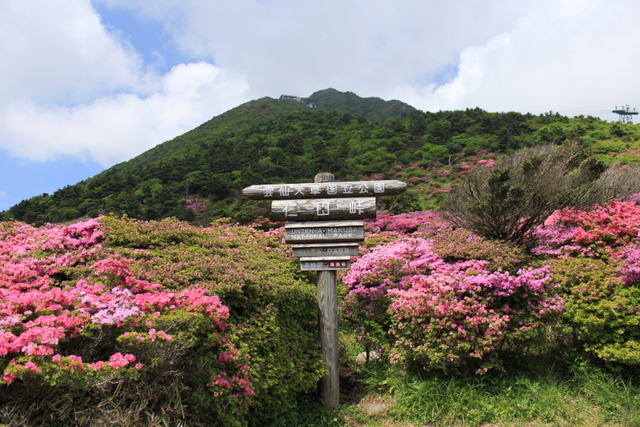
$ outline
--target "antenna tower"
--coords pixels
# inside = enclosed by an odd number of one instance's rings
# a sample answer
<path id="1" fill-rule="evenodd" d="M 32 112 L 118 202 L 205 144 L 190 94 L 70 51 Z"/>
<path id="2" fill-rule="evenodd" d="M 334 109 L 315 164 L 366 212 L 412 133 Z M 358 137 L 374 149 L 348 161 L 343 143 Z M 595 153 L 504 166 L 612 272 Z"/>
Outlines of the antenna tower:
<path id="1" fill-rule="evenodd" d="M 632 120 L 633 115 L 637 115 L 639 113 L 635 111 L 635 107 L 631 112 L 628 103 L 627 105 L 622 107 L 619 110 L 616 105 L 616 109 L 611 112 L 618 114 L 619 118 L 618 122 L 621 123 L 633 123 L 633 118 Z"/>

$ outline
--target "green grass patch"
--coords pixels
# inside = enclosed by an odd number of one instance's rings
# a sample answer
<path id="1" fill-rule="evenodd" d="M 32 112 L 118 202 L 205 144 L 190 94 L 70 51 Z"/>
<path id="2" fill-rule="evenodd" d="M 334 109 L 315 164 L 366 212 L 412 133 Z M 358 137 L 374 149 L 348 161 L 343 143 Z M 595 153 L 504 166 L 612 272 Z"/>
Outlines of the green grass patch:
<path id="1" fill-rule="evenodd" d="M 535 355 L 526 360 L 515 361 L 501 371 L 490 371 L 482 376 L 451 373 L 409 372 L 383 361 L 371 361 L 364 365 L 355 365 L 351 359 L 344 362 L 341 406 L 334 414 L 314 412 L 315 420 L 305 423 L 280 425 L 377 427 L 381 426 L 412 427 L 437 426 L 460 427 L 547 427 L 594 426 L 621 427 L 640 425 L 640 389 L 637 372 L 614 372 L 581 358 L 569 364 L 559 362 L 556 357 Z M 351 356 L 356 350 L 349 339 L 343 339 L 343 356 Z M 303 409 L 310 414 L 310 406 Z"/>

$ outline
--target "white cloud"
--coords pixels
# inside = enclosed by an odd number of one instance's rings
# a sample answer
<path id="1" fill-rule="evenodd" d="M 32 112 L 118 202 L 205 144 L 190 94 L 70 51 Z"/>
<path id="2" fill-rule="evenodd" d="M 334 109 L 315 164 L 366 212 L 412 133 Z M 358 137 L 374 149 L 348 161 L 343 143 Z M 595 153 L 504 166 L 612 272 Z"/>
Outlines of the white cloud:
<path id="1" fill-rule="evenodd" d="M 238 98 L 247 89 L 244 82 L 231 78 L 215 66 L 203 62 L 192 64 L 183 64 L 175 67 L 160 81 L 160 90 L 146 99 L 133 94 L 121 94 L 99 98 L 92 102 L 74 107 L 64 107 L 54 108 L 30 102 L 13 105 L 2 115 L 0 130 L 0 141 L 8 141 L 10 145 L 3 147 L 13 155 L 34 160 L 45 161 L 60 156 L 88 157 L 105 166 L 128 159 L 157 144 L 193 128 L 211 118 L 211 110 L 225 110 L 237 106 Z"/>
<path id="2" fill-rule="evenodd" d="M 63 156 L 93 159 L 106 166 L 128 158 L 184 132 L 249 99 L 285 94 L 304 95 L 329 87 L 387 99 L 400 99 L 422 109 L 436 110 L 480 107 L 490 111 L 583 111 L 609 109 L 616 105 L 640 103 L 640 84 L 636 76 L 640 65 L 640 2 L 633 0 L 512 0 L 458 0 L 454 2 L 402 0 L 331 0 L 308 2 L 296 0 L 211 0 L 99 0 L 109 7 L 129 8 L 138 16 L 158 21 L 184 54 L 202 59 L 198 62 L 176 65 L 165 75 L 157 75 L 123 36 L 104 27 L 89 0 L 33 0 L 0 2 L 0 148 L 14 156 L 43 161 Z M 442 69 L 458 69 L 446 82 L 434 80 Z"/>
<path id="3" fill-rule="evenodd" d="M 613 108 L 615 103 L 640 101 L 640 86 L 634 70 L 640 69 L 640 57 L 631 53 L 640 50 L 640 29 L 637 24 L 640 18 L 640 3 L 617 1 L 559 1 L 549 1 L 549 8 L 534 10 L 519 22 L 512 32 L 508 49 L 487 58 L 489 69 L 480 88 L 464 103 L 480 105 L 492 110 L 536 111 L 584 111 Z"/>
<path id="4" fill-rule="evenodd" d="M 391 2 L 383 0 L 362 1 L 326 0 L 321 2 L 243 0 L 236 1 L 160 0 L 151 3 L 139 0 L 112 0 L 107 3 L 133 8 L 146 17 L 162 20 L 181 48 L 186 52 L 215 61 L 216 65 L 247 77 L 252 97 L 277 96 L 283 93 L 308 95 L 317 90 L 332 87 L 368 96 L 390 92 L 400 82 L 412 82 L 455 60 L 460 50 L 479 41 L 485 42 L 496 34 L 511 29 L 516 18 L 524 12 L 523 2 L 517 2 L 460 0 L 455 2 L 403 0 Z"/>
<path id="5" fill-rule="evenodd" d="M 631 53 L 640 50 L 640 3 L 620 1 L 615 2 L 584 0 L 551 0 L 539 2 L 517 21 L 512 30 L 495 36 L 485 44 L 466 47 L 459 55 L 459 73 L 452 81 L 440 86 L 432 85 L 421 88 L 405 84 L 397 89 L 396 95 L 413 102 L 415 106 L 431 110 L 472 108 L 478 106 L 490 111 L 514 111 L 539 113 L 551 110 L 566 111 L 568 115 L 610 110 L 617 104 L 640 101 L 640 84 L 634 71 L 640 69 L 640 57 Z"/>
<path id="6" fill-rule="evenodd" d="M 5 58 L 0 67 L 0 147 L 13 156 L 31 160 L 46 161 L 65 156 L 94 160 L 106 167 L 127 159 L 157 144 L 187 131 L 218 114 L 245 101 L 246 83 L 223 70 L 205 62 L 176 65 L 165 76 L 159 76 L 145 70 L 139 56 L 132 47 L 105 30 L 89 1 L 31 2 L 3 2 L 0 8 L 0 57 Z"/>
<path id="7" fill-rule="evenodd" d="M 141 0 L 104 0 L 111 4 L 131 8 L 149 18 L 162 21 L 184 51 L 213 61 L 222 68 L 245 76 L 251 97 L 274 96 L 285 93 L 304 95 L 328 87 L 352 91 L 360 95 L 402 99 L 419 108 L 432 110 L 479 107 L 492 111 L 600 110 L 610 108 L 613 100 L 626 97 L 629 103 L 639 98 L 638 83 L 634 76 L 640 56 L 632 54 L 640 48 L 640 3 L 633 0 L 591 0 L 489 1 L 459 0 L 455 2 L 430 1 L 328 0 L 321 2 L 302 2 L 295 0 L 240 0 L 235 2 L 186 0 L 159 0 L 151 4 Z M 433 82 L 438 70 L 457 63 L 458 73 L 450 82 Z"/>
<path id="8" fill-rule="evenodd" d="M 146 76 L 140 73 L 140 58 L 131 48 L 107 33 L 100 23 L 99 17 L 92 9 L 89 1 L 61 0 L 54 2 L 43 0 L 9 1 L 0 3 L 0 57 L 2 61 L 0 68 L 0 105 L 15 99 L 32 99 L 53 104 L 85 102 L 112 90 L 136 90 L 143 86 Z"/>
<path id="9" fill-rule="evenodd" d="M 469 98 L 474 96 L 484 83 L 487 75 L 490 71 L 489 64 L 491 57 L 498 55 L 502 55 L 509 49 L 511 36 L 507 33 L 503 33 L 491 38 L 485 46 L 472 46 L 464 49 L 460 54 L 460 59 L 457 76 L 451 81 L 440 86 L 432 84 L 419 91 L 419 98 L 414 99 L 417 105 L 424 104 L 427 110 L 450 110 L 459 108 L 466 103 Z"/>

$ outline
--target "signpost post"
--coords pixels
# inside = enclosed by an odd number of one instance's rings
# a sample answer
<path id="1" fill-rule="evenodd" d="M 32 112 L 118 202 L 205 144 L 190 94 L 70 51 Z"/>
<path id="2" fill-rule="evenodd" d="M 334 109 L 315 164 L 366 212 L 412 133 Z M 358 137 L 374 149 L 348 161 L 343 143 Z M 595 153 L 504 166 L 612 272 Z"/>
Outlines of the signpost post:
<path id="1" fill-rule="evenodd" d="M 317 271 L 317 296 L 320 315 L 319 328 L 323 359 L 328 373 L 320 380 L 320 393 L 326 407 L 332 411 L 339 406 L 338 345 L 338 327 L 337 270 L 348 270 L 351 264 L 350 257 L 358 255 L 358 243 L 364 240 L 364 219 L 376 217 L 376 196 L 397 195 L 406 190 L 406 184 L 396 180 L 335 182 L 334 175 L 329 173 L 319 173 L 311 183 L 254 185 L 243 189 L 243 194 L 251 199 L 272 200 L 270 219 L 280 221 L 293 221 L 285 224 L 285 241 L 292 244 L 294 256 L 300 258 L 301 271 Z"/>
<path id="2" fill-rule="evenodd" d="M 317 270 L 317 296 L 319 311 L 319 335 L 321 343 L 322 356 L 328 373 L 320 379 L 320 395 L 327 409 L 334 410 L 339 407 L 339 354 L 338 319 L 337 275 L 337 270 Z M 321 183 L 334 181 L 333 174 L 324 173 L 316 175 L 314 183 Z M 356 231 L 341 229 L 335 226 L 336 234 L 349 234 Z M 362 231 L 362 240 L 364 240 L 364 231 Z M 375 214 L 375 198 L 374 200 L 374 216 Z M 325 230 L 329 233 L 329 227 Z M 348 224 L 346 227 L 352 228 Z"/>

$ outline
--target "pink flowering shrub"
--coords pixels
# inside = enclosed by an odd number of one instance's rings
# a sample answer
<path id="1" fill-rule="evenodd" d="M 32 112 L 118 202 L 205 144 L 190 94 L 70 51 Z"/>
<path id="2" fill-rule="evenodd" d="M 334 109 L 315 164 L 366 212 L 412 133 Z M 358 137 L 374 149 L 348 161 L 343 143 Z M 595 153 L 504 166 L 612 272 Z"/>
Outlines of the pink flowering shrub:
<path id="1" fill-rule="evenodd" d="M 407 235 L 412 235 L 416 237 L 423 237 L 428 238 L 451 230 L 451 224 L 442 217 L 439 213 L 432 211 L 419 211 L 394 215 L 387 211 L 378 211 L 375 220 L 365 220 L 365 229 L 367 232 L 367 238 L 362 246 L 365 251 L 373 247 L 384 243 L 388 243 Z"/>
<path id="2" fill-rule="evenodd" d="M 429 238 L 405 237 L 375 247 L 356 262 L 342 280 L 348 289 L 345 299 L 344 314 L 357 328 L 359 338 L 367 348 L 390 353 L 393 360 L 436 369 L 446 369 L 457 366 L 474 364 L 483 368 L 491 367 L 496 361 L 497 350 L 507 340 L 514 342 L 528 338 L 544 318 L 562 310 L 562 299 L 553 293 L 553 287 L 548 284 L 550 275 L 546 268 L 521 270 L 514 274 L 496 269 L 498 265 L 508 269 L 521 261 L 518 250 L 508 251 L 505 245 L 485 241 L 467 232 L 450 232 Z"/>
<path id="3" fill-rule="evenodd" d="M 620 251 L 619 256 L 622 261 L 618 271 L 623 274 L 623 280 L 625 285 L 632 285 L 640 283 L 640 247 L 633 245 L 629 245 Z"/>
<path id="4" fill-rule="evenodd" d="M 589 211 L 582 211 L 568 208 L 554 214 L 554 220 L 538 227 L 535 231 L 535 235 L 540 242 L 540 246 L 534 249 L 534 253 L 541 255 L 565 256 L 608 256 L 615 255 L 621 247 L 637 239 L 640 228 L 640 205 L 630 201 L 615 201 L 605 205 L 597 205 Z"/>
<path id="5" fill-rule="evenodd" d="M 533 329 L 538 327 L 544 318 L 562 310 L 562 297 L 550 295 L 548 283 L 550 276 L 547 268 L 523 270 L 514 275 L 502 271 L 490 272 L 486 270 L 484 262 L 470 261 L 444 266 L 431 274 L 405 277 L 402 288 L 389 291 L 391 302 L 389 312 L 393 321 L 389 332 L 395 339 L 392 360 L 399 360 L 430 368 L 447 369 L 457 366 L 475 364 L 485 371 L 497 364 L 497 351 L 505 341 L 515 342 L 531 337 Z"/>
<path id="6" fill-rule="evenodd" d="M 434 235 L 435 234 L 451 228 L 450 223 L 443 218 L 437 212 L 429 211 L 420 211 L 393 215 L 386 211 L 378 211 L 375 220 L 367 220 L 366 223 L 368 231 L 375 234 L 386 232 L 399 232 L 404 234 L 418 232 L 422 234 Z"/>
<path id="7" fill-rule="evenodd" d="M 541 244 L 533 253 L 549 257 L 553 273 L 553 281 L 560 287 L 565 303 L 564 318 L 572 328 L 579 345 L 588 352 L 606 361 L 635 365 L 640 364 L 640 332 L 637 327 L 640 322 L 640 248 L 637 243 L 640 226 L 640 206 L 630 201 L 615 201 L 606 205 L 599 205 L 588 211 L 564 210 L 556 213 L 542 226 L 537 229 L 535 233 Z"/>
<path id="8" fill-rule="evenodd" d="M 15 222 L 0 223 L 0 370 L 7 392 L 2 401 L 10 405 L 29 404 L 30 400 L 13 396 L 29 396 L 35 402 L 46 401 L 52 412 L 39 414 L 43 419 L 58 418 L 64 426 L 64 414 L 56 413 L 57 399 L 78 397 L 82 425 L 96 425 L 113 416 L 106 410 L 114 405 L 127 417 L 120 424 L 144 423 L 148 414 L 163 414 L 172 424 L 191 423 L 243 425 L 250 419 L 274 416 L 294 394 L 312 390 L 321 374 L 321 363 L 314 338 L 315 326 L 299 319 L 315 319 L 315 297 L 313 287 L 294 278 L 294 267 L 281 245 L 281 234 L 222 224 L 201 230 L 172 219 L 154 223 L 107 217 L 65 226 L 46 225 L 38 228 Z M 282 322 L 290 325 L 284 335 L 288 341 L 275 346 L 269 331 L 277 330 Z M 305 360 L 294 374 L 289 371 L 293 360 Z M 289 378 L 286 386 L 277 388 L 275 378 Z M 137 390 L 142 380 L 149 392 Z M 109 405 L 100 404 L 101 399 L 109 399 Z M 110 398 L 116 388 L 122 393 Z M 194 408 L 186 412 L 182 404 Z M 143 413 L 133 407 L 146 407 Z M 93 396 L 86 401 L 78 396 Z"/>
<path id="9" fill-rule="evenodd" d="M 480 260 L 487 261 L 486 268 L 491 271 L 502 269 L 515 272 L 524 264 L 528 261 L 528 258 L 520 248 L 504 243 L 485 239 L 480 237 L 465 229 L 450 229 L 435 235 L 431 239 L 433 247 L 433 251 L 439 255 L 443 260 L 449 263 L 457 261 L 474 260 Z"/>
<path id="10" fill-rule="evenodd" d="M 364 343 L 367 347 L 382 350 L 388 339 L 387 336 L 392 320 L 388 312 L 390 301 L 388 295 L 389 291 L 405 285 L 402 281 L 403 277 L 408 276 L 427 274 L 443 261 L 431 249 L 431 243 L 425 239 L 415 238 L 404 238 L 385 245 L 377 246 L 354 263 L 342 280 L 349 290 L 345 298 L 344 315 L 355 324 L 358 330 L 358 339 Z"/>

